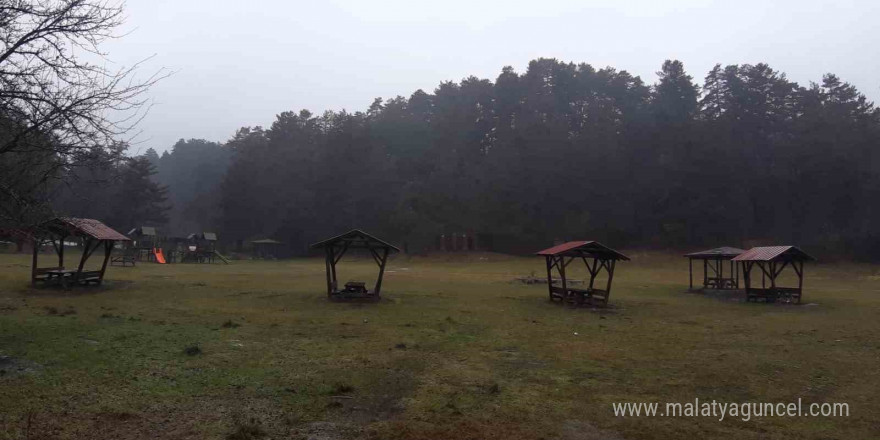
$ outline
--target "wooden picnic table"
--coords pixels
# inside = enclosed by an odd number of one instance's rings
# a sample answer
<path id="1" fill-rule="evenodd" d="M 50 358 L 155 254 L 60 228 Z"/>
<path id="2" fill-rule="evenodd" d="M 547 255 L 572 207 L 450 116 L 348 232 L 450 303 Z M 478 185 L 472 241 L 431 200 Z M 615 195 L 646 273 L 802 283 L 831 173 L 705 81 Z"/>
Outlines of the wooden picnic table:
<path id="1" fill-rule="evenodd" d="M 77 271 L 73 269 L 54 269 L 45 272 L 47 276 L 47 281 L 51 281 L 59 283 L 64 287 L 67 288 L 67 280 L 73 276 Z"/>

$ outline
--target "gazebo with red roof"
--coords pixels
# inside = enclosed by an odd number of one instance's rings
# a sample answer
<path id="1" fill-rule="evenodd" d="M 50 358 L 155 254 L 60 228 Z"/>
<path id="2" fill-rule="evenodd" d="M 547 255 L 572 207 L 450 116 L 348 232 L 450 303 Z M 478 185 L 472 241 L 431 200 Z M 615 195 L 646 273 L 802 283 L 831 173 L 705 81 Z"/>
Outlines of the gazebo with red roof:
<path id="1" fill-rule="evenodd" d="M 559 300 L 566 303 L 598 305 L 603 306 L 608 304 L 616 261 L 620 260 L 629 261 L 628 257 L 619 252 L 594 241 L 572 241 L 540 251 L 535 255 L 545 256 L 548 282 L 549 297 L 550 301 Z M 569 287 L 566 275 L 566 267 L 575 259 L 581 259 L 585 264 L 590 276 L 588 288 L 584 289 Z M 608 277 L 605 290 L 594 287 L 596 279 L 603 268 L 607 271 Z M 558 281 L 553 279 L 552 275 L 554 267 L 559 275 Z"/>
<path id="2" fill-rule="evenodd" d="M 130 239 L 97 220 L 65 217 L 60 217 L 42 224 L 32 235 L 34 246 L 32 265 L 32 286 L 39 281 L 48 283 L 55 282 L 67 287 L 69 283 L 86 285 L 90 283 L 101 284 L 116 241 L 130 241 Z M 83 248 L 82 256 L 76 269 L 67 269 L 64 265 L 64 241 L 72 238 L 81 240 Z M 38 261 L 39 248 L 47 241 L 52 244 L 58 257 L 58 266 L 38 268 Z M 103 262 L 99 270 L 85 270 L 85 264 L 94 251 L 103 245 L 104 249 L 104 257 Z"/>
<path id="3" fill-rule="evenodd" d="M 780 301 L 801 303 L 804 273 L 803 269 L 805 261 L 814 261 L 816 259 L 795 246 L 770 246 L 768 247 L 754 247 L 733 258 L 733 262 L 742 262 L 746 291 L 747 301 L 762 299 L 768 302 Z M 793 267 L 798 279 L 798 287 L 781 287 L 777 285 L 777 278 L 787 266 Z M 762 282 L 761 288 L 752 287 L 752 280 L 751 276 L 752 270 L 756 265 L 761 270 Z M 766 286 L 768 278 L 770 286 Z"/>

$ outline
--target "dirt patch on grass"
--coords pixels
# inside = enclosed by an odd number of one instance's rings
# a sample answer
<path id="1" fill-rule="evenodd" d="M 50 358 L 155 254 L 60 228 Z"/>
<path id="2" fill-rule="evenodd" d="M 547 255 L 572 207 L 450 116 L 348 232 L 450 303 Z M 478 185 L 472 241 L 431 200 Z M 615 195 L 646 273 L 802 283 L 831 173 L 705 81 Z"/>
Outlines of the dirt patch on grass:
<path id="1" fill-rule="evenodd" d="M 612 431 L 600 429 L 587 422 L 579 420 L 569 420 L 564 423 L 560 437 L 561 440 L 625 440 L 623 437 Z"/>

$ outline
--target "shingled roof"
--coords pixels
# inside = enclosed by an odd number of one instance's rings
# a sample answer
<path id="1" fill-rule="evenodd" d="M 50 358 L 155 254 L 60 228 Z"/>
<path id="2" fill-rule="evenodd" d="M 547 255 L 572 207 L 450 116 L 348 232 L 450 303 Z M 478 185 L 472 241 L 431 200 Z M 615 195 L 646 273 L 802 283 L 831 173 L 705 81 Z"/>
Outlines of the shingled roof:
<path id="1" fill-rule="evenodd" d="M 794 260 L 815 261 L 816 259 L 798 248 L 794 246 L 777 246 L 755 247 L 748 250 L 734 258 L 733 261 L 772 261 L 786 259 Z"/>
<path id="2" fill-rule="evenodd" d="M 129 238 L 106 225 L 98 220 L 92 219 L 65 217 L 59 217 L 43 224 L 41 228 L 60 235 L 87 237 L 99 240 L 130 241 Z"/>
<path id="3" fill-rule="evenodd" d="M 378 238 L 358 229 L 354 229 L 346 233 L 318 242 L 311 245 L 310 248 L 317 248 L 331 246 L 337 243 L 348 243 L 348 248 L 387 247 L 392 250 L 399 252 L 398 248 Z"/>
<path id="4" fill-rule="evenodd" d="M 619 252 L 595 241 L 572 241 L 539 251 L 535 255 L 548 256 L 582 256 L 586 255 L 595 256 L 600 256 L 612 259 L 628 261 L 630 258 Z"/>
<path id="5" fill-rule="evenodd" d="M 737 256 L 745 252 L 745 250 L 733 247 L 728 247 L 727 246 L 686 254 L 685 257 L 701 259 L 732 258 Z"/>

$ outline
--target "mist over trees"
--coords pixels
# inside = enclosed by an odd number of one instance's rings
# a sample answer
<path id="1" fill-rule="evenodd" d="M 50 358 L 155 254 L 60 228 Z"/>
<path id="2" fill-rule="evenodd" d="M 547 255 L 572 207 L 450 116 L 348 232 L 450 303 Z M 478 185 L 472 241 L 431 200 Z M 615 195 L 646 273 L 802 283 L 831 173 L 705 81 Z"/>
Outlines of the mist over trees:
<path id="1" fill-rule="evenodd" d="M 243 127 L 224 145 L 198 140 L 180 141 L 157 161 L 157 181 L 167 186 L 174 206 L 168 228 L 178 234 L 213 229 L 228 243 L 269 236 L 284 242 L 291 254 L 303 253 L 308 243 L 355 226 L 388 238 L 415 252 L 433 247 L 440 233 L 470 233 L 495 252 L 526 252 L 560 239 L 597 239 L 612 245 L 672 247 L 787 243 L 818 247 L 862 257 L 880 255 L 877 202 L 880 191 L 880 112 L 855 89 L 832 74 L 803 87 L 765 64 L 714 66 L 700 87 L 679 61 L 665 61 L 653 86 L 624 71 L 538 58 L 521 74 L 506 66 L 494 81 L 473 77 L 441 84 L 430 94 L 419 89 L 407 98 L 376 99 L 366 111 L 282 112 L 269 127 Z"/>
<path id="2" fill-rule="evenodd" d="M 28 228 L 54 216 L 51 207 L 59 188 L 74 183 L 67 179 L 81 173 L 81 168 L 110 166 L 122 158 L 124 143 L 142 115 L 147 103 L 144 94 L 151 86 L 167 75 L 161 71 L 144 78 L 137 78 L 138 65 L 111 69 L 102 48 L 104 41 L 120 37 L 116 30 L 124 21 L 123 4 L 99 0 L 42 1 L 38 0 L 0 0 L 0 228 Z"/>

